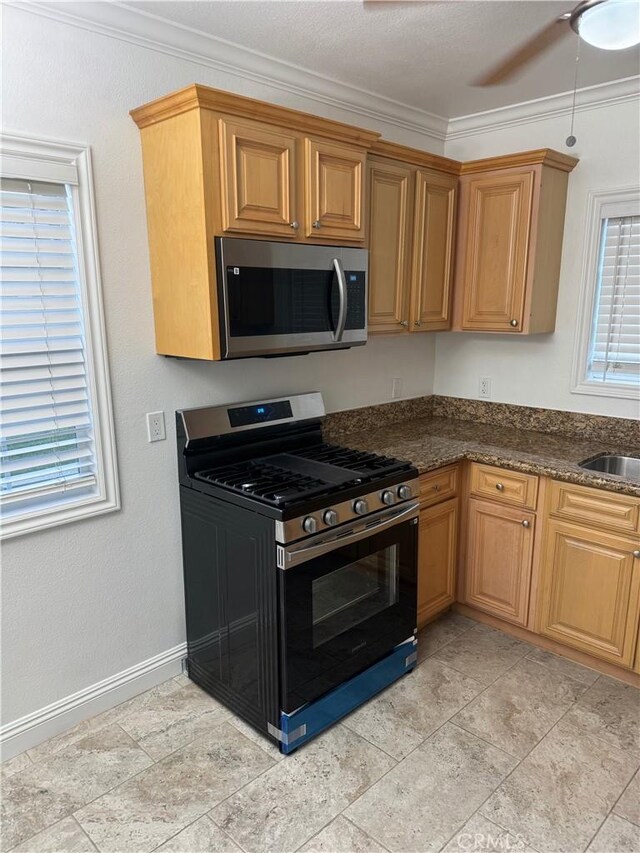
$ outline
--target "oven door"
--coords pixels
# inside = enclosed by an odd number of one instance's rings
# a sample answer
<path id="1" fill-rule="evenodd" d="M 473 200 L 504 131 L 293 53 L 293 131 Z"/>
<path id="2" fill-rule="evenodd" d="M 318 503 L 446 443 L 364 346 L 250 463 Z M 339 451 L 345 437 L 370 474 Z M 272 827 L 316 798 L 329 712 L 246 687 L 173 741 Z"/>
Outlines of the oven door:
<path id="1" fill-rule="evenodd" d="M 367 338 L 367 306 L 366 302 L 367 250 L 338 247 L 301 245 L 229 238 L 215 238 L 219 293 L 223 308 L 220 313 L 221 335 L 224 358 L 231 358 L 301 352 L 348 347 L 365 343 Z"/>
<path id="2" fill-rule="evenodd" d="M 278 561 L 280 570 L 281 666 L 281 695 L 282 709 L 286 714 L 317 698 L 378 661 L 413 634 L 416 628 L 417 594 L 417 539 L 418 503 L 411 503 L 383 511 L 346 529 L 321 534 L 296 545 L 278 547 Z"/>

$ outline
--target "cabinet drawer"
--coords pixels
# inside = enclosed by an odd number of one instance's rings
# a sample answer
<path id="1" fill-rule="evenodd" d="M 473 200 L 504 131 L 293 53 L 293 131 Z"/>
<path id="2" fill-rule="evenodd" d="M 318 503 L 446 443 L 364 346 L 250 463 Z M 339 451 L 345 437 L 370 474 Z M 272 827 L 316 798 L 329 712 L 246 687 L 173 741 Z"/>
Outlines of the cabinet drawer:
<path id="1" fill-rule="evenodd" d="M 471 469 L 470 492 L 475 496 L 494 499 L 507 504 L 532 509 L 536 508 L 538 485 L 538 477 L 494 467 L 477 464 L 472 464 Z"/>
<path id="2" fill-rule="evenodd" d="M 607 530 L 632 533 L 639 529 L 640 517 L 640 499 L 594 488 L 579 486 L 553 481 L 551 485 L 550 500 L 550 514 L 556 517 L 606 528 Z"/>
<path id="3" fill-rule="evenodd" d="M 420 476 L 420 502 L 423 507 L 436 504 L 456 496 L 458 487 L 458 465 L 445 468 L 439 469 Z"/>

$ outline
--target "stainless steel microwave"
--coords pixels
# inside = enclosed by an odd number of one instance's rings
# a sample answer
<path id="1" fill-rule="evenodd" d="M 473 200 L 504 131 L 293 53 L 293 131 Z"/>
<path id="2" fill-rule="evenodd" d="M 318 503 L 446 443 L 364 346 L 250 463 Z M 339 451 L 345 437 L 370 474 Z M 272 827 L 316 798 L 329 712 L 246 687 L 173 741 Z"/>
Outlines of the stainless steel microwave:
<path id="1" fill-rule="evenodd" d="M 365 344 L 367 340 L 367 283 L 368 251 L 364 249 L 216 237 L 215 244 L 221 348 L 222 358 L 229 359 L 256 356 L 272 356 L 351 347 Z"/>

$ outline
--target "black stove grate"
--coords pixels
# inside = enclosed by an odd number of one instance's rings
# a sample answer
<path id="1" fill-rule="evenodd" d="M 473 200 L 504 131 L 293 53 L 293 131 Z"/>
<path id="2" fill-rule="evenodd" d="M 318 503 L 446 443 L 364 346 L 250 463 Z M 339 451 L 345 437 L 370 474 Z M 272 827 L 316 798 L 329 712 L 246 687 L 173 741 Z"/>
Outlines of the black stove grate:
<path id="1" fill-rule="evenodd" d="M 268 463 L 252 460 L 245 462 L 195 473 L 196 478 L 261 500 L 277 506 L 326 492 L 329 487 L 327 483 L 318 479 L 302 475 Z"/>
<path id="2" fill-rule="evenodd" d="M 364 451 L 360 451 L 326 443 L 322 443 L 297 452 L 297 455 L 307 459 L 357 471 L 364 476 L 379 476 L 398 471 L 407 470 L 411 467 L 410 463 Z"/>
<path id="3" fill-rule="evenodd" d="M 332 496 L 353 485 L 369 484 L 385 476 L 411 469 L 410 463 L 374 454 L 333 445 L 322 443 L 292 452 L 242 462 L 197 472 L 194 476 L 198 479 L 279 507 L 287 505 L 320 495 Z M 282 463 L 275 465 L 269 458 Z"/>

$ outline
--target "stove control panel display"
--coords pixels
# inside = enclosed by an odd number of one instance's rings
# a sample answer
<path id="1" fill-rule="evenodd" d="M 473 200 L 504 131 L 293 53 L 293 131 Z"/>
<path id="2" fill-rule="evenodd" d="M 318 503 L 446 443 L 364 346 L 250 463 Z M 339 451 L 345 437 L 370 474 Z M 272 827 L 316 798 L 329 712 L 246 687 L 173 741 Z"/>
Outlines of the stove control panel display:
<path id="1" fill-rule="evenodd" d="M 240 427 L 284 419 L 292 417 L 292 408 L 289 400 L 283 400 L 274 402 L 234 408 L 228 409 L 229 420 L 231 427 Z"/>

